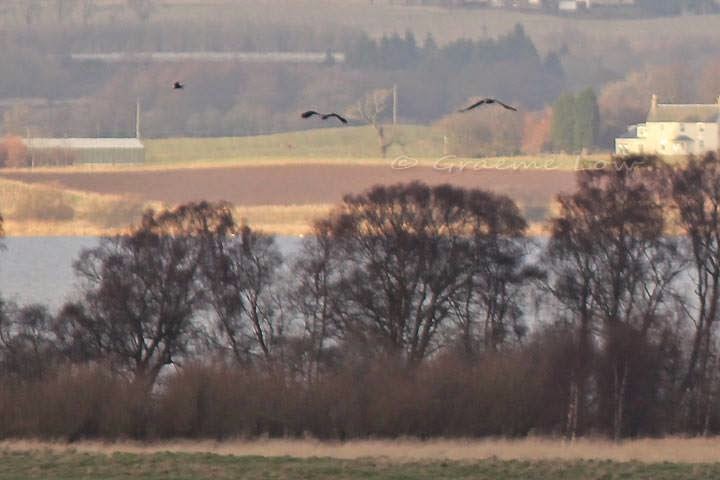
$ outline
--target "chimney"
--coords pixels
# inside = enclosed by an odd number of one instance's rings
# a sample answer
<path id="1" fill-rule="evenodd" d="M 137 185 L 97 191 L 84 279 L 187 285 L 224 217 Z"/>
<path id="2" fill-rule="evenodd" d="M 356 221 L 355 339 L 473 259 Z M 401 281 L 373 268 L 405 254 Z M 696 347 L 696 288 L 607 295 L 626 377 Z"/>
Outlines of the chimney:
<path id="1" fill-rule="evenodd" d="M 651 105 L 651 109 L 656 109 L 658 105 L 658 96 L 655 94 L 652 95 Z"/>

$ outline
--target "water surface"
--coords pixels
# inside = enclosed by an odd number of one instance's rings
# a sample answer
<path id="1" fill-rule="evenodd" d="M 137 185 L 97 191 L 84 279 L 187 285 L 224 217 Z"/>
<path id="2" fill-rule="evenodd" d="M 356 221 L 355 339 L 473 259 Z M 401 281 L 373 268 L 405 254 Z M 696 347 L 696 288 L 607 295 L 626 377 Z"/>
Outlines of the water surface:
<path id="1" fill-rule="evenodd" d="M 98 246 L 99 239 L 95 237 L 9 237 L 2 240 L 5 246 L 0 252 L 0 295 L 3 299 L 10 300 L 22 305 L 33 303 L 41 303 L 49 306 L 54 311 L 73 295 L 77 284 L 72 267 L 73 262 L 77 259 L 82 249 Z M 288 255 L 296 251 L 302 239 L 294 237 L 280 237 L 276 239 L 283 254 Z"/>

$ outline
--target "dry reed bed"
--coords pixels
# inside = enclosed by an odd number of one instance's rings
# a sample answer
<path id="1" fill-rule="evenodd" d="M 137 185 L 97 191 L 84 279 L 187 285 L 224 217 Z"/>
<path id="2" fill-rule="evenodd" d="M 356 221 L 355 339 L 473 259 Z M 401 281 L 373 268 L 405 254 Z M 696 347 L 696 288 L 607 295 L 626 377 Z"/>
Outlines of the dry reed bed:
<path id="1" fill-rule="evenodd" d="M 444 460 L 461 461 L 470 461 L 494 458 L 504 460 L 605 460 L 619 462 L 635 461 L 645 463 L 720 463 L 720 438 L 675 438 L 634 440 L 617 443 L 601 440 L 580 440 L 572 443 L 560 440 L 531 438 L 520 440 L 377 440 L 341 442 L 324 442 L 312 440 L 267 440 L 214 442 L 210 441 L 181 441 L 149 443 L 121 442 L 117 443 L 83 442 L 70 444 L 22 440 L 0 442 L 0 451 L 67 451 L 108 454 L 117 453 L 151 454 L 161 452 L 186 453 L 210 453 L 222 455 L 280 457 L 284 456 L 302 458 L 322 457 L 341 459 L 380 458 L 394 462 L 410 462 Z"/>
<path id="2" fill-rule="evenodd" d="M 160 209 L 166 206 L 159 202 L 138 200 L 130 195 L 96 193 L 60 187 L 55 184 L 36 183 L 32 184 L 0 178 L 0 213 L 4 218 L 4 231 L 7 236 L 100 236 L 120 234 L 128 231 L 131 224 L 137 224 L 140 220 L 143 209 L 149 207 Z M 329 204 L 313 204 L 293 205 L 278 205 L 238 206 L 234 210 L 237 220 L 243 219 L 255 229 L 272 234 L 294 236 L 303 235 L 309 232 L 313 220 L 327 214 L 333 206 Z M 72 215 L 67 219 L 53 218 L 51 214 L 44 218 L 47 202 L 70 208 Z M 26 212 L 20 213 L 22 207 Z"/>

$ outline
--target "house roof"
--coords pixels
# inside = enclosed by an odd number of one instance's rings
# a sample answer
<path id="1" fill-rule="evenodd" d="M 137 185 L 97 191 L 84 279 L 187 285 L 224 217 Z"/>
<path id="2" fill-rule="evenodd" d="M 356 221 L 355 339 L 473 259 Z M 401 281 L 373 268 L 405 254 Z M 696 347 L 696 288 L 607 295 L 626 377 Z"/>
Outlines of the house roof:
<path id="1" fill-rule="evenodd" d="M 638 127 L 637 125 L 633 125 L 629 127 L 628 127 L 627 131 L 618 137 L 619 138 L 627 139 L 638 138 L 637 133 Z"/>
<path id="2" fill-rule="evenodd" d="M 144 146 L 140 140 L 135 138 L 28 138 L 30 139 L 23 139 L 28 148 L 47 149 L 71 149 L 75 150 L 86 149 L 143 149 Z"/>
<path id="3" fill-rule="evenodd" d="M 720 104 L 658 104 L 650 109 L 647 119 L 648 122 L 709 122 L 714 123 L 720 121 Z"/>
<path id="4" fill-rule="evenodd" d="M 687 142 L 692 143 L 694 140 L 690 137 L 686 135 L 679 135 L 672 140 L 675 142 Z"/>

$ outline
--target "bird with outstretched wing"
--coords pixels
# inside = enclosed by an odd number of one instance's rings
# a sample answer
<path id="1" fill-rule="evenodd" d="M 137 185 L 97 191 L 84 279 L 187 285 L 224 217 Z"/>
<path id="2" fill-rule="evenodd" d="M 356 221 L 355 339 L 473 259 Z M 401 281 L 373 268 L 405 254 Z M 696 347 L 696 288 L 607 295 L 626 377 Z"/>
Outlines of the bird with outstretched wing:
<path id="1" fill-rule="evenodd" d="M 497 104 L 508 110 L 517 111 L 517 109 L 499 100 L 492 98 L 485 98 L 478 101 L 467 107 L 458 111 L 461 113 L 467 112 L 476 108 L 483 105 Z"/>
<path id="2" fill-rule="evenodd" d="M 322 120 L 326 120 L 330 118 L 335 118 L 337 119 L 344 124 L 348 124 L 348 120 L 340 115 L 336 113 L 332 113 L 328 114 L 322 115 Z"/>
<path id="3" fill-rule="evenodd" d="M 301 114 L 301 118 L 306 119 L 315 116 L 319 116 L 323 120 L 327 120 L 331 118 L 335 118 L 344 124 L 348 123 L 347 119 L 336 113 L 331 113 L 323 114 L 313 110 L 309 110 Z"/>

